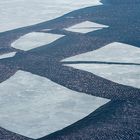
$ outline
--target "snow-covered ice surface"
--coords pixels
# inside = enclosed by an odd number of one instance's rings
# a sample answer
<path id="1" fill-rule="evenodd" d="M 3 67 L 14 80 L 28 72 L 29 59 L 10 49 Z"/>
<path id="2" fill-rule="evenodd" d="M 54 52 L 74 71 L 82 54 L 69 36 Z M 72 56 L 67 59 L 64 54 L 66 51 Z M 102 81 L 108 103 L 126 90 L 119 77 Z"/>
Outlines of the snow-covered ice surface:
<path id="1" fill-rule="evenodd" d="M 9 53 L 0 55 L 0 59 L 9 58 L 10 57 L 14 57 L 16 53 L 17 52 L 13 52 Z"/>
<path id="2" fill-rule="evenodd" d="M 32 33 L 27 34 L 21 37 L 17 40 L 11 44 L 12 47 L 18 49 L 27 51 L 28 50 L 36 48 L 40 46 L 46 45 L 51 43 L 64 36 L 64 35 L 53 34 L 47 33 L 36 32 L 32 32 Z"/>
<path id="3" fill-rule="evenodd" d="M 89 32 L 98 30 L 103 28 L 107 28 L 108 26 L 100 24 L 98 24 L 93 22 L 87 21 L 83 21 L 85 22 L 80 23 L 65 29 L 65 30 L 75 32 L 84 33 L 88 33 Z"/>
<path id="4" fill-rule="evenodd" d="M 7 80 L 0 84 L 0 126 L 7 129 L 20 134 L 33 138 L 38 138 L 56 131 L 61 129 L 83 118 L 101 106 L 110 101 L 107 99 L 91 96 L 83 93 L 79 93 L 66 88 L 53 82 L 46 78 L 42 77 L 26 72 L 22 71 L 18 71 L 16 74 Z"/>
<path id="5" fill-rule="evenodd" d="M 72 0 L 40 0 L 42 1 L 36 0 L 0 0 L 0 32 L 5 32 L 3 31 L 11 30 L 17 28 L 34 24 L 39 23 L 45 21 L 51 20 L 58 17 L 75 10 L 86 7 L 91 6 L 102 4 L 98 1 L 100 0 L 76 0 L 78 1 Z"/>
<path id="6" fill-rule="evenodd" d="M 69 58 L 62 60 L 66 62 L 67 61 L 91 61 L 114 62 L 118 62 L 122 63 L 120 62 L 131 63 L 140 63 L 140 48 L 136 47 L 130 45 L 117 42 L 116 42 L 109 44 L 99 49 L 89 52 L 78 55 L 71 57 L 69 57 Z"/>
<path id="7" fill-rule="evenodd" d="M 130 64 L 126 65 L 122 64 L 102 64 L 96 63 L 95 65 L 94 61 L 103 62 L 109 62 L 128 63 L 133 63 L 140 64 L 140 48 L 139 48 L 129 45 L 116 42 L 114 42 L 100 49 L 82 54 L 68 58 L 62 61 L 66 62 L 70 61 L 74 62 L 79 61 L 91 61 L 88 65 L 86 62 L 85 64 L 81 64 L 78 62 L 80 64 L 65 64 L 65 65 L 73 67 L 79 69 L 87 71 L 102 77 L 118 83 L 135 87 L 140 88 L 140 65 Z M 92 60 L 94 62 L 91 64 Z"/>

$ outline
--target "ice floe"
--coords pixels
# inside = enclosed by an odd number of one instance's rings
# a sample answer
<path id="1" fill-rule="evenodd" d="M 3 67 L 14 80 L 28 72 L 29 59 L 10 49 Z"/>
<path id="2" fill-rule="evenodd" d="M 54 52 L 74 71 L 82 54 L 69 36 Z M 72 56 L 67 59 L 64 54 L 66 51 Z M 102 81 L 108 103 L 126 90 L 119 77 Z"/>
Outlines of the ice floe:
<path id="1" fill-rule="evenodd" d="M 101 106 L 110 101 L 107 99 L 91 96 L 83 93 L 79 93 L 66 88 L 53 82 L 46 78 L 42 77 L 26 72 L 22 71 L 18 71 L 16 74 L 4 82 L 0 84 L 0 115 L 0 126 L 14 132 L 33 138 L 38 138 L 54 132 L 63 128 L 83 118 Z"/>
<path id="2" fill-rule="evenodd" d="M 86 7 L 91 6 L 97 5 L 101 4 L 100 0 L 77 0 L 79 1 L 71 0 L 40 0 L 42 1 L 36 0 L 19 0 L 21 1 L 15 0 L 0 0 L 0 23 L 0 32 L 5 32 L 3 31 L 11 30 L 17 28 L 34 24 L 46 21 L 51 20 L 58 17 L 75 10 Z"/>
<path id="3" fill-rule="evenodd" d="M 118 83 L 126 85 L 135 87 L 140 88 L 140 48 L 139 48 L 129 45 L 126 44 L 115 42 L 106 46 L 94 51 L 89 52 L 75 56 L 68 58 L 62 61 L 70 64 L 65 64 L 65 65 L 73 67 L 77 69 L 79 69 L 87 71 L 102 77 Z M 73 64 L 71 63 L 74 62 Z"/>
<path id="4" fill-rule="evenodd" d="M 11 44 L 12 47 L 18 49 L 27 51 L 28 50 L 36 48 L 40 46 L 46 45 L 51 43 L 64 36 L 64 35 L 53 34 L 47 33 L 36 32 L 32 32 L 32 33 L 27 34 L 21 37 L 17 40 Z"/>
<path id="5" fill-rule="evenodd" d="M 12 53 L 8 53 L 0 55 L 0 59 L 9 58 L 10 57 L 14 57 L 16 53 L 17 52 L 10 52 Z"/>
<path id="6" fill-rule="evenodd" d="M 73 32 L 86 33 L 98 30 L 103 28 L 107 28 L 108 26 L 100 24 L 94 23 L 96 22 L 85 21 L 81 23 L 80 23 L 65 29 L 65 30 Z"/>

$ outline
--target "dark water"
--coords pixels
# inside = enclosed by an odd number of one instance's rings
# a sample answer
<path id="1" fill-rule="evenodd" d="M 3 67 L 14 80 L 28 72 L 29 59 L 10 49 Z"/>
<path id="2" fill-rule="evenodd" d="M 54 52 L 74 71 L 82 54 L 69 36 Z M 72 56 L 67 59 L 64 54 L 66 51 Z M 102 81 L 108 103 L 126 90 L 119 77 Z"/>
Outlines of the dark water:
<path id="1" fill-rule="evenodd" d="M 0 82 L 4 81 L 14 74 L 18 70 L 22 70 L 51 79 L 53 81 L 70 89 L 100 97 L 104 97 L 112 100 L 111 102 L 91 114 L 86 118 L 59 132 L 53 134 L 41 139 L 44 140 L 111 140 L 120 140 L 124 139 L 129 140 L 140 140 L 140 90 L 132 87 L 117 84 L 87 72 L 64 66 L 60 61 L 65 58 L 98 49 L 112 42 L 119 42 L 129 44 L 140 48 L 140 0 L 103 0 L 104 5 L 90 7 L 74 11 L 61 17 L 56 19 L 31 26 L 21 28 L 5 32 L 0 34 L 0 49 L 1 53 L 14 51 L 15 49 L 10 47 L 11 43 L 20 37 L 28 33 L 37 31 L 41 33 L 43 29 L 51 28 L 50 33 L 64 34 L 66 36 L 52 43 L 26 52 L 18 50 L 18 52 L 15 57 L 1 60 L 0 63 Z M 65 28 L 75 24 L 87 20 L 110 26 L 106 28 L 85 34 L 74 33 L 62 30 Z M 0 134 L 1 140 L 6 140 L 5 136 Z M 67 17 L 75 17 L 71 19 Z"/>

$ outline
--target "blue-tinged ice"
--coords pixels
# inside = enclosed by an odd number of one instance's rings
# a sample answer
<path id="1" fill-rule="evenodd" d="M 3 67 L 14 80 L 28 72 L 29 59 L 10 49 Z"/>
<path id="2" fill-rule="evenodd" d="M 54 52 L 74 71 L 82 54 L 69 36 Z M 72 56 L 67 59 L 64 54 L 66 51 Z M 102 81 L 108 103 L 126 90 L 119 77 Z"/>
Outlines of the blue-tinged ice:
<path id="1" fill-rule="evenodd" d="M 104 78 L 120 84 L 131 86 L 138 88 L 140 88 L 140 48 L 122 43 L 114 42 L 97 50 L 74 56 L 63 60 L 65 63 L 70 61 L 71 62 L 77 62 L 77 64 L 65 64 L 66 66 L 70 66 L 75 68 L 90 72 Z M 80 65 L 80 61 L 82 62 Z"/>
<path id="2" fill-rule="evenodd" d="M 85 117 L 95 110 L 110 101 L 107 99 L 101 98 L 74 91 L 66 88 L 49 80 L 49 79 L 42 77 L 26 72 L 22 71 L 18 71 L 16 74 L 4 82 L 0 84 L 0 126 L 11 131 L 33 138 L 38 138 L 62 129 Z"/>
<path id="3" fill-rule="evenodd" d="M 65 28 L 65 30 L 73 32 L 84 33 L 82 34 L 86 33 L 98 30 L 101 30 L 102 28 L 106 28 L 109 26 L 104 25 L 89 21 L 86 21 L 82 22 L 67 28 Z"/>
<path id="4" fill-rule="evenodd" d="M 33 32 L 30 33 L 25 35 L 21 37 L 10 45 L 13 46 L 11 47 L 22 50 L 27 51 L 31 49 L 32 49 L 45 45 L 49 44 L 63 37 L 64 35 L 53 34 L 49 33 Z"/>
<path id="5" fill-rule="evenodd" d="M 31 25 L 46 21 L 48 21 L 61 16 L 65 14 L 78 9 L 83 8 L 90 6 L 99 5 L 101 4 L 100 0 L 57 0 L 0 0 L 0 32 L 2 32 L 13 29 Z"/>
<path id="6" fill-rule="evenodd" d="M 8 58 L 13 57 L 15 56 L 16 52 L 12 52 L 8 53 L 0 55 L 0 59 Z"/>

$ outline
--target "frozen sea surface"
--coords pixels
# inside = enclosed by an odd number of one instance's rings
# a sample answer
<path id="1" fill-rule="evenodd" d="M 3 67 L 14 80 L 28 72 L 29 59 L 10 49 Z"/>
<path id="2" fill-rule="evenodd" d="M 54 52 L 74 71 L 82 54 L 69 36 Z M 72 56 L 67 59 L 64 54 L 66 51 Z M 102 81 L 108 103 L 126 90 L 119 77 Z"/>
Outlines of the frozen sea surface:
<path id="1" fill-rule="evenodd" d="M 17 40 L 11 44 L 12 47 L 18 49 L 27 51 L 28 50 L 36 48 L 40 46 L 46 45 L 51 43 L 64 36 L 65 35 L 61 35 L 46 33 L 37 32 L 34 32 L 27 34 L 21 37 Z"/>
<path id="2" fill-rule="evenodd" d="M 77 62 L 77 64 L 65 64 L 65 65 L 90 72 L 99 76 L 118 83 L 135 87 L 140 88 L 140 56 L 140 48 L 139 48 L 129 45 L 116 42 L 114 42 L 100 49 L 86 53 L 71 57 L 64 60 L 62 61 L 67 62 Z M 81 64 L 79 63 L 82 62 Z"/>
<path id="3" fill-rule="evenodd" d="M 13 52 L 9 53 L 0 55 L 0 59 L 9 58 L 10 57 L 14 57 L 16 53 L 17 52 Z"/>
<path id="4" fill-rule="evenodd" d="M 11 30 L 17 28 L 34 24 L 39 23 L 45 21 L 51 20 L 58 17 L 75 10 L 86 7 L 91 6 L 102 4 L 98 1 L 100 0 L 76 0 L 78 1 L 72 0 L 40 0 L 42 1 L 36 0 L 19 0 L 21 1 L 15 0 L 0 0 L 0 23 L 0 32 L 5 32 L 3 31 Z"/>
<path id="5" fill-rule="evenodd" d="M 97 97 L 88 95 L 83 93 L 79 93 L 66 88 L 53 82 L 46 78 L 41 77 L 27 72 L 22 71 L 18 71 L 16 74 L 4 82 L 0 84 L 0 122 L 0 126 L 9 130 L 23 135 L 29 137 L 34 138 L 38 138 L 54 132 L 63 128 L 83 118 L 101 106 L 110 101 L 107 99 Z"/>
<path id="6" fill-rule="evenodd" d="M 99 30 L 103 28 L 105 28 L 109 27 L 101 24 L 98 24 L 93 22 L 87 21 L 83 21 L 85 22 L 80 23 L 65 29 L 65 30 L 73 32 L 86 33 L 94 31 Z"/>

